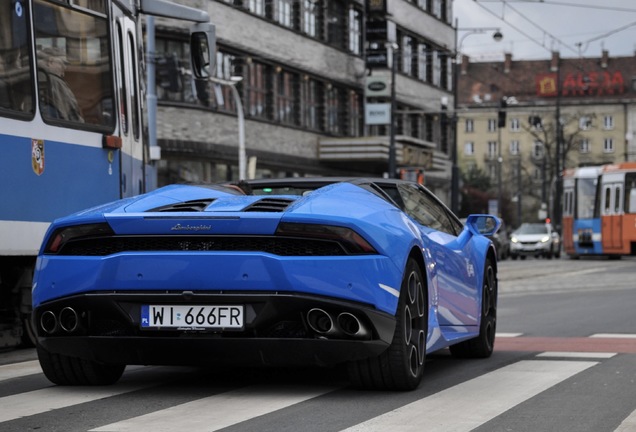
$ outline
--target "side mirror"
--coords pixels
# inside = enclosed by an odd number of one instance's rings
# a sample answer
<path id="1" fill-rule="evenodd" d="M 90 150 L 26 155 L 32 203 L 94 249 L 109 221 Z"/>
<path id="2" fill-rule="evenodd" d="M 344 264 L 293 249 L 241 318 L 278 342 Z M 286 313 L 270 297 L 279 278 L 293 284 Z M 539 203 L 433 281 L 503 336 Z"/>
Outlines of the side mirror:
<path id="1" fill-rule="evenodd" d="M 500 228 L 501 224 L 501 220 L 495 216 L 491 215 L 483 214 L 474 214 L 476 215 L 471 215 L 467 218 L 466 225 L 471 232 L 482 235 L 487 236 L 492 236 Z"/>
<path id="2" fill-rule="evenodd" d="M 207 23 L 200 23 L 195 25 L 191 32 L 190 41 L 191 60 L 193 75 L 196 80 L 207 80 L 212 74 L 216 58 L 216 42 L 215 29 L 214 25 Z"/>

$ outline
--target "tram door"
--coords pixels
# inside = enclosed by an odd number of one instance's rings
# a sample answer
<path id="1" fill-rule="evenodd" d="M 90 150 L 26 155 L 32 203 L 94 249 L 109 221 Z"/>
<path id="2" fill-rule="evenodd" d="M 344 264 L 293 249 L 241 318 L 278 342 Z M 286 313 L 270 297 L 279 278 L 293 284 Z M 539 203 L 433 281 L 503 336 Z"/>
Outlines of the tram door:
<path id="1" fill-rule="evenodd" d="M 617 178 L 611 178 L 611 182 L 603 183 L 602 188 L 601 218 L 602 220 L 602 236 L 603 250 L 609 252 L 620 252 L 623 246 L 622 220 L 623 216 L 623 202 L 624 180 Z"/>
<path id="2" fill-rule="evenodd" d="M 119 133 L 122 140 L 122 148 L 120 152 L 121 180 L 120 187 L 121 197 L 129 197 L 145 192 L 144 157 L 144 151 L 142 135 L 139 73 L 138 69 L 140 62 L 135 21 L 128 16 L 113 3 L 113 40 L 116 90 L 118 95 Z"/>

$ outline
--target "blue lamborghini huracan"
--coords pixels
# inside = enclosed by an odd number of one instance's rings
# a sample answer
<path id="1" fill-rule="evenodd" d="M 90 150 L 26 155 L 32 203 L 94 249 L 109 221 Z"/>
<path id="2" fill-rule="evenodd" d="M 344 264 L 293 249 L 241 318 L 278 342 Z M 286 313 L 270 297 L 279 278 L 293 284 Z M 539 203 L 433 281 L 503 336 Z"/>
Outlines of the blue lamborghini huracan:
<path id="1" fill-rule="evenodd" d="M 415 183 L 395 179 L 293 178 L 210 185 L 171 185 L 143 195 L 93 208 L 55 221 L 48 230 L 38 257 L 33 289 L 33 322 L 38 338 L 38 355 L 43 371 L 51 382 L 61 385 L 99 385 L 117 382 L 127 364 L 208 365 L 217 363 L 249 365 L 347 365 L 352 384 L 358 388 L 412 390 L 420 383 L 427 353 L 448 347 L 453 355 L 463 357 L 490 357 L 495 339 L 497 301 L 497 266 L 495 249 L 487 236 L 497 231 L 501 222 L 491 215 L 469 215 L 465 225 L 427 189 Z"/>

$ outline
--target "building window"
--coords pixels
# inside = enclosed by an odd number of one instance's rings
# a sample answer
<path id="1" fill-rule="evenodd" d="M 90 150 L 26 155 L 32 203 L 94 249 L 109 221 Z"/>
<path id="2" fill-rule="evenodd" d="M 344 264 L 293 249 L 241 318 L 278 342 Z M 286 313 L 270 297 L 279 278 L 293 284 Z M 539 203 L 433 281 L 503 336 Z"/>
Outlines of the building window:
<path id="1" fill-rule="evenodd" d="M 234 98 L 232 88 L 228 85 L 213 84 L 215 96 L 212 106 L 221 111 L 234 113 L 237 109 Z M 233 68 L 236 61 L 236 56 L 230 54 L 217 51 L 216 64 L 216 77 L 227 80 L 233 75 Z"/>
<path id="2" fill-rule="evenodd" d="M 327 3 L 326 15 L 327 33 L 327 42 L 332 45 L 339 48 L 344 49 L 345 35 L 344 35 L 346 19 L 344 3 L 338 0 L 332 0 Z"/>
<path id="3" fill-rule="evenodd" d="M 446 89 L 450 91 L 454 90 L 453 89 L 453 60 L 452 56 L 446 54 Z"/>
<path id="4" fill-rule="evenodd" d="M 294 75 L 289 72 L 281 71 L 276 74 L 275 118 L 279 122 L 285 124 L 293 125 L 297 124 L 296 117 L 296 106 L 294 96 L 296 93 L 294 90 Z"/>
<path id="5" fill-rule="evenodd" d="M 488 158 L 490 159 L 495 159 L 498 153 L 497 147 L 497 142 L 495 141 L 488 141 Z"/>
<path id="6" fill-rule="evenodd" d="M 520 131 L 521 127 L 520 126 L 520 120 L 517 118 L 512 118 L 510 122 L 510 129 L 512 132 L 516 132 Z"/>
<path id="7" fill-rule="evenodd" d="M 400 46 L 402 54 L 401 59 L 401 72 L 407 75 L 411 75 L 413 72 L 413 52 L 414 42 L 413 38 L 407 35 L 403 35 L 401 39 L 401 46 Z"/>
<path id="8" fill-rule="evenodd" d="M 466 133 L 470 133 L 474 132 L 474 120 L 472 119 L 466 119 L 465 122 L 465 131 Z"/>
<path id="9" fill-rule="evenodd" d="M 442 0 L 432 0 L 432 12 L 434 16 L 441 19 L 442 17 Z"/>
<path id="10" fill-rule="evenodd" d="M 614 128 L 614 120 L 613 116 L 606 115 L 608 116 L 604 116 L 604 129 L 609 130 L 615 129 Z"/>
<path id="11" fill-rule="evenodd" d="M 303 21 L 302 28 L 303 32 L 312 37 L 317 37 L 317 26 L 319 15 L 319 6 L 317 0 L 303 0 Z"/>
<path id="12" fill-rule="evenodd" d="M 534 130 L 538 130 L 536 131 L 542 130 L 542 121 L 541 117 L 535 115 L 531 115 L 528 120 L 529 124 L 533 131 Z"/>
<path id="13" fill-rule="evenodd" d="M 580 145 L 579 149 L 580 153 L 589 153 L 591 149 L 590 140 L 586 138 L 585 138 L 580 141 Z"/>
<path id="14" fill-rule="evenodd" d="M 469 156 L 475 155 L 474 154 L 474 142 L 466 142 L 464 145 L 464 155 Z"/>
<path id="15" fill-rule="evenodd" d="M 488 132 L 495 132 L 497 129 L 497 119 L 488 119 Z"/>
<path id="16" fill-rule="evenodd" d="M 533 152 L 532 154 L 535 159 L 539 159 L 543 158 L 544 154 L 544 145 L 542 141 L 534 141 L 533 146 Z"/>
<path id="17" fill-rule="evenodd" d="M 442 71 L 441 60 L 441 54 L 437 51 L 433 51 L 432 56 L 433 73 L 433 77 L 432 81 L 434 85 L 439 87 L 441 84 L 441 75 Z"/>
<path id="18" fill-rule="evenodd" d="M 301 102 L 302 110 L 301 125 L 307 129 L 316 130 L 320 129 L 319 119 L 320 93 L 320 83 L 317 81 L 306 76 L 304 76 L 301 85 Z"/>
<path id="19" fill-rule="evenodd" d="M 339 89 L 328 84 L 326 95 L 326 132 L 339 136 L 342 132 L 341 123 L 341 93 Z"/>
<path id="20" fill-rule="evenodd" d="M 604 141 L 604 147 L 603 149 L 604 153 L 613 153 L 614 151 L 614 143 L 613 138 L 605 138 Z"/>
<path id="21" fill-rule="evenodd" d="M 252 13 L 256 15 L 263 16 L 265 16 L 265 9 L 264 4 L 265 0 L 248 0 L 247 5 L 248 10 Z"/>
<path id="22" fill-rule="evenodd" d="M 520 141 L 518 140 L 512 140 L 510 143 L 510 154 L 513 155 L 519 155 L 520 153 Z"/>
<path id="23" fill-rule="evenodd" d="M 246 104 L 245 110 L 247 115 L 254 118 L 267 119 L 268 117 L 266 108 L 267 82 L 267 67 L 262 64 L 254 62 L 247 62 L 247 79 L 243 79 L 243 87 Z"/>
<path id="24" fill-rule="evenodd" d="M 276 8 L 275 15 L 274 19 L 280 24 L 286 27 L 293 27 L 292 13 L 294 0 L 276 0 Z"/>
<path id="25" fill-rule="evenodd" d="M 591 128 L 592 122 L 590 117 L 586 116 L 581 116 L 579 119 L 579 129 L 582 130 L 588 130 Z"/>
<path id="26" fill-rule="evenodd" d="M 429 77 L 427 71 L 428 69 L 428 62 L 429 48 L 427 44 L 423 43 L 419 43 L 417 49 L 418 49 L 417 60 L 417 78 L 422 81 L 427 82 Z"/>
<path id="27" fill-rule="evenodd" d="M 349 29 L 349 51 L 355 54 L 359 55 L 361 54 L 362 34 L 362 16 L 361 12 L 357 9 L 353 7 L 349 9 L 349 23 L 348 21 Z"/>
<path id="28" fill-rule="evenodd" d="M 349 90 L 349 105 L 348 109 L 349 113 L 349 135 L 354 137 L 361 136 L 362 130 L 362 95 L 353 90 Z"/>

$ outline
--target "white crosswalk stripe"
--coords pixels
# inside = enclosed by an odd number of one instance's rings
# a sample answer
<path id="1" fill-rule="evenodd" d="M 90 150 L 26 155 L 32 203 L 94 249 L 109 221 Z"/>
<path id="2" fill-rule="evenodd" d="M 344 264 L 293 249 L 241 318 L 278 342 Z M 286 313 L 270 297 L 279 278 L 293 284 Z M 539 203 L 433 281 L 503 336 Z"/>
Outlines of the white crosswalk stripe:
<path id="1" fill-rule="evenodd" d="M 636 410 L 635 410 L 624 420 L 614 432 L 632 432 L 636 431 Z"/>
<path id="2" fill-rule="evenodd" d="M 407 405 L 345 430 L 347 432 L 399 431 L 404 432 L 467 432 L 566 379 L 599 363 L 595 362 L 572 361 L 525 360 L 502 368 Z"/>
<path id="3" fill-rule="evenodd" d="M 311 399 L 332 391 L 337 388 L 318 386 L 284 386 L 276 385 L 247 387 L 194 401 L 124 421 L 94 429 L 91 432 L 170 432 L 176 430 L 182 430 L 190 432 L 211 432 Z"/>
<path id="4" fill-rule="evenodd" d="M 393 430 L 403 432 L 468 432 L 490 421 L 560 383 L 613 357 L 617 353 L 594 353 L 544 352 L 531 359 L 521 360 L 397 408 L 347 428 L 341 432 L 369 432 Z M 191 432 L 212 432 L 276 412 L 339 390 L 336 385 L 277 384 L 254 384 L 150 412 L 108 424 L 93 424 L 89 432 L 157 432 L 179 430 Z M 113 386 L 97 387 L 69 387 L 53 386 L 0 398 L 0 431 L 3 423 L 81 404 L 122 395 L 157 385 L 154 379 L 127 379 Z M 24 361 L 0 366 L 0 385 L 5 381 L 40 373 L 38 361 Z M 630 432 L 636 430 L 636 411 L 633 411 L 614 432 Z M 148 367 L 133 367 L 133 372 L 148 371 Z M 16 382 L 12 381 L 5 384 L 10 388 Z"/>
<path id="5" fill-rule="evenodd" d="M 142 389 L 150 384 L 140 385 L 122 384 L 115 387 L 51 387 L 0 398 L 0 406 L 3 408 L 0 411 L 0 422 L 4 422 L 53 410 L 110 397 Z"/>
<path id="6" fill-rule="evenodd" d="M 42 373 L 42 370 L 37 360 L 29 361 L 11 364 L 3 365 L 0 366 L 0 381 L 15 378 Z"/>

